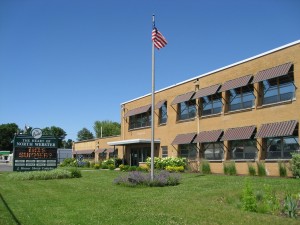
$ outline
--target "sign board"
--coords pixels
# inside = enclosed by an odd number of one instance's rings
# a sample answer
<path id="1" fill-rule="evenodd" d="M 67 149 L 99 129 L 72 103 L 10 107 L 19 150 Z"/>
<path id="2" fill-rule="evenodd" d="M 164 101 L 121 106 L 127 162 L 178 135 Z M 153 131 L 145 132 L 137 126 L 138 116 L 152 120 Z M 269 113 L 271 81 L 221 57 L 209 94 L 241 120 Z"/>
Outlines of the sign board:
<path id="1" fill-rule="evenodd" d="M 57 151 L 58 143 L 56 138 L 52 136 L 43 136 L 41 129 L 36 128 L 31 131 L 31 136 L 27 135 L 19 135 L 15 136 L 14 141 L 13 166 L 13 171 L 28 171 L 45 170 L 49 170 L 53 169 L 57 167 Z"/>

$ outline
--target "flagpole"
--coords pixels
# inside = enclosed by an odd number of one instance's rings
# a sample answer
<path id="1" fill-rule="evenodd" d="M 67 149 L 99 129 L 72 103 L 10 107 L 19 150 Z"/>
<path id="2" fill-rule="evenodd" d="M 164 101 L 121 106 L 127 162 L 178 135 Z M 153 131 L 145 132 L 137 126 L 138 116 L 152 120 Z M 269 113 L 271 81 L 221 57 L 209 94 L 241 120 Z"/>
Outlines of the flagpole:
<path id="1" fill-rule="evenodd" d="M 155 52 L 154 43 L 152 40 L 152 94 L 151 113 L 151 181 L 153 181 L 154 177 L 154 123 L 154 113 L 155 95 L 154 97 L 155 91 Z M 153 15 L 152 17 L 153 29 L 155 25 L 155 15 Z"/>

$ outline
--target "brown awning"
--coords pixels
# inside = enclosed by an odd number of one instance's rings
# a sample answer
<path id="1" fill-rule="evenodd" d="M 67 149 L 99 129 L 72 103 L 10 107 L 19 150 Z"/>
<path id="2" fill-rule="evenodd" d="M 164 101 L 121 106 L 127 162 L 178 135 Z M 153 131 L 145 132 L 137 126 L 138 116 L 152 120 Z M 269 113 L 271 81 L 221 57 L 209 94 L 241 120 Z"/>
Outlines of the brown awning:
<path id="1" fill-rule="evenodd" d="M 212 131 L 204 131 L 199 133 L 193 142 L 194 143 L 202 143 L 213 142 L 217 142 L 221 135 L 223 131 L 224 130 L 214 130 Z"/>
<path id="2" fill-rule="evenodd" d="M 256 136 L 256 138 L 276 137 L 285 136 L 291 136 L 293 133 L 295 129 L 298 122 L 295 120 L 290 120 L 292 121 L 277 122 L 275 123 L 263 124 L 259 130 Z"/>
<path id="3" fill-rule="evenodd" d="M 179 95 L 172 101 L 171 105 L 177 104 L 182 102 L 189 101 L 191 99 L 195 92 L 193 90 L 192 92 L 184 93 L 186 94 Z"/>
<path id="4" fill-rule="evenodd" d="M 79 151 L 74 151 L 73 154 L 78 154 L 82 155 L 87 154 L 91 154 L 96 150 L 77 150 Z"/>
<path id="5" fill-rule="evenodd" d="M 172 145 L 184 144 L 188 144 L 191 143 L 196 135 L 196 133 L 189 133 L 185 134 L 178 134 L 175 138 L 171 144 Z"/>
<path id="6" fill-rule="evenodd" d="M 143 113 L 147 112 L 151 107 L 151 104 L 147 105 L 140 107 L 130 110 L 126 113 L 125 113 L 124 117 L 127 117 Z"/>
<path id="7" fill-rule="evenodd" d="M 293 63 L 289 62 L 275 67 L 274 67 L 258 72 L 256 76 L 254 76 L 252 83 L 256 83 L 261 82 L 261 81 L 270 79 L 281 76 L 288 74 L 289 71 Z"/>
<path id="8" fill-rule="evenodd" d="M 227 81 L 224 83 L 219 91 L 220 92 L 226 91 L 232 89 L 234 89 L 240 87 L 247 86 L 249 82 L 252 77 L 252 75 L 246 75 L 248 76 L 241 77 L 231 80 Z"/>
<path id="9" fill-rule="evenodd" d="M 254 126 L 246 126 L 244 127 L 230 128 L 225 131 L 223 137 L 221 139 L 222 141 L 237 140 L 241 140 L 250 139 L 256 127 Z"/>
<path id="10" fill-rule="evenodd" d="M 102 153 L 106 151 L 108 149 L 104 148 L 100 148 L 100 149 L 95 150 L 95 153 Z"/>
<path id="11" fill-rule="evenodd" d="M 193 99 L 197 99 L 202 97 L 212 95 L 216 93 L 221 85 L 219 84 L 218 84 L 204 88 L 199 89 L 194 96 Z"/>
<path id="12" fill-rule="evenodd" d="M 113 153 L 114 151 L 114 149 L 112 148 L 108 148 L 107 151 L 109 153 Z"/>
<path id="13" fill-rule="evenodd" d="M 167 100 L 161 100 L 163 101 L 159 101 L 155 106 L 155 109 L 160 109 L 162 106 L 166 101 Z"/>

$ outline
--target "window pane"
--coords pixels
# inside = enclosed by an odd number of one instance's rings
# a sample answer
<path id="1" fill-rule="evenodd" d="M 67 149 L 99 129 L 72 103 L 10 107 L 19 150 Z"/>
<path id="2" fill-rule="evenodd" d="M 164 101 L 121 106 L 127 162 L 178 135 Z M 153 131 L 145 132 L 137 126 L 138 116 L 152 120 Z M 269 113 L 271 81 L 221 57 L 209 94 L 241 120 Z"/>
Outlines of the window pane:
<path id="1" fill-rule="evenodd" d="M 257 154 L 256 141 L 254 140 L 240 140 L 236 141 L 231 141 L 231 158 L 234 159 L 255 159 Z"/>
<path id="2" fill-rule="evenodd" d="M 298 142 L 299 140 L 297 136 L 293 136 L 292 137 L 288 137 L 268 138 L 267 141 L 267 147 L 268 145 L 267 154 L 267 159 L 289 159 L 292 157 L 291 153 L 295 152 L 299 152 L 299 146 Z"/>
<path id="3" fill-rule="evenodd" d="M 208 143 L 204 144 L 204 146 L 205 151 L 204 154 L 204 158 L 208 160 L 219 160 L 223 159 L 223 145 L 220 143 Z"/>

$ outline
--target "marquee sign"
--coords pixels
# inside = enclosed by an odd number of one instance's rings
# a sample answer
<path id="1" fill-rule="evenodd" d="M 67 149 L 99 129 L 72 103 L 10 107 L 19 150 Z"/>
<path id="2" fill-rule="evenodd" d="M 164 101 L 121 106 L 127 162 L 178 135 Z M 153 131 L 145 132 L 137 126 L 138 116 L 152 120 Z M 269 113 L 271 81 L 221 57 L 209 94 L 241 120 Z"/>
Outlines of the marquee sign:
<path id="1" fill-rule="evenodd" d="M 53 169 L 57 167 L 57 151 L 58 143 L 56 138 L 52 136 L 43 136 L 41 129 L 36 128 L 31 131 L 31 136 L 27 135 L 16 135 L 14 139 L 13 169 L 15 171 L 28 171 L 45 170 L 49 170 Z"/>

